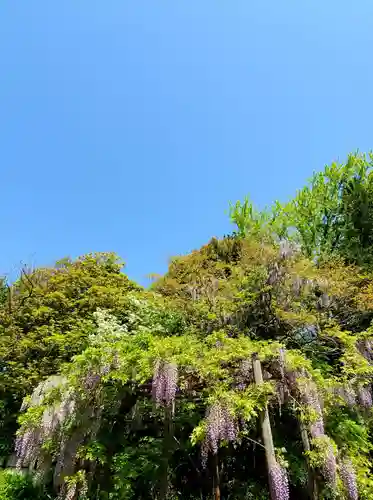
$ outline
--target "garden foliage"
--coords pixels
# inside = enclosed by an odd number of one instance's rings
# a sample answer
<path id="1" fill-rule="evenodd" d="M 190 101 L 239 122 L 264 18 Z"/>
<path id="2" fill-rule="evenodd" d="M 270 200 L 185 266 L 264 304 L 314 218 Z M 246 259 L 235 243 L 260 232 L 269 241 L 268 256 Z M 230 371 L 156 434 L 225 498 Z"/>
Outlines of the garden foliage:
<path id="1" fill-rule="evenodd" d="M 232 205 L 230 215 L 235 228 L 231 235 L 215 239 L 192 253 L 172 259 L 167 273 L 146 290 L 131 282 L 121 271 L 121 263 L 114 254 L 94 254 L 60 262 L 53 268 L 23 270 L 14 284 L 1 283 L 0 294 L 0 420 L 0 451 L 5 461 L 13 451 L 17 469 L 28 469 L 39 486 L 61 500 L 204 499 L 318 499 L 373 500 L 372 458 L 373 306 L 373 197 L 372 156 L 351 155 L 345 164 L 333 164 L 317 175 L 291 201 L 260 211 L 247 199 Z"/>

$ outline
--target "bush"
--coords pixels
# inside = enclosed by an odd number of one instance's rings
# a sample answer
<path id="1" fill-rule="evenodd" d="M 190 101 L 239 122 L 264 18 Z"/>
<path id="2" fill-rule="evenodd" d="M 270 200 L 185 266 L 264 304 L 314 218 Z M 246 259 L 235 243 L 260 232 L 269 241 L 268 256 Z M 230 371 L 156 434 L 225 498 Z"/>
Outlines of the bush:
<path id="1" fill-rule="evenodd" d="M 0 472 L 0 500 L 41 500 L 46 497 L 43 494 L 42 490 L 33 480 L 31 476 L 7 470 Z"/>

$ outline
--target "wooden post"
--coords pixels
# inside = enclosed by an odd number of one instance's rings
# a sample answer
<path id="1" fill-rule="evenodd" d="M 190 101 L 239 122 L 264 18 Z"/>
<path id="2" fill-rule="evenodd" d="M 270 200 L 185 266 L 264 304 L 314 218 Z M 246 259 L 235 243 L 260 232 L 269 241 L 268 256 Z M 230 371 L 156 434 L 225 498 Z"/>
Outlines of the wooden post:
<path id="1" fill-rule="evenodd" d="M 172 449 L 173 441 L 173 423 L 174 405 L 173 403 L 170 405 L 166 405 L 164 409 L 164 429 L 163 448 L 161 466 L 161 473 L 159 495 L 159 500 L 166 500 L 169 488 L 168 481 L 168 477 L 169 461 Z"/>
<path id="2" fill-rule="evenodd" d="M 269 483 L 270 489 L 270 493 L 272 500 L 276 500 L 273 496 L 271 485 L 270 470 L 277 465 L 273 440 L 269 417 L 268 406 L 267 404 L 264 410 L 261 415 L 261 423 L 263 443 L 265 448 L 265 452 L 267 465 Z M 257 353 L 254 353 L 252 357 L 253 368 L 254 378 L 256 385 L 259 386 L 263 384 L 263 378 L 261 364 L 259 359 Z"/>
<path id="3" fill-rule="evenodd" d="M 317 485 L 312 468 L 310 465 L 308 457 L 306 455 L 306 461 L 308 476 L 308 488 L 309 496 L 311 500 L 318 500 L 318 496 Z M 307 452 L 311 450 L 307 429 L 303 422 L 300 418 L 299 422 L 302 441 L 304 450 Z"/>
<path id="4" fill-rule="evenodd" d="M 308 492 L 310 500 L 318 500 L 317 485 L 311 465 L 310 465 L 308 456 L 306 454 L 306 462 L 308 478 Z M 308 433 L 303 421 L 299 419 L 300 432 L 304 450 L 307 452 L 311 450 L 310 445 Z M 280 361 L 282 369 L 281 368 L 281 373 L 283 380 L 285 377 L 284 369 L 285 363 L 285 353 L 283 347 L 280 350 Z"/>
<path id="5" fill-rule="evenodd" d="M 220 495 L 220 481 L 219 462 L 218 453 L 216 453 L 213 457 L 213 496 L 214 500 L 220 500 L 221 496 Z"/>
<path id="6" fill-rule="evenodd" d="M 266 404 L 264 411 L 262 412 L 261 419 L 262 434 L 265 450 L 268 469 L 276 463 L 275 453 L 270 423 L 268 410 L 268 406 Z M 257 386 L 263 384 L 263 377 L 262 373 L 261 364 L 257 354 L 255 353 L 253 356 L 253 365 L 254 379 Z"/>

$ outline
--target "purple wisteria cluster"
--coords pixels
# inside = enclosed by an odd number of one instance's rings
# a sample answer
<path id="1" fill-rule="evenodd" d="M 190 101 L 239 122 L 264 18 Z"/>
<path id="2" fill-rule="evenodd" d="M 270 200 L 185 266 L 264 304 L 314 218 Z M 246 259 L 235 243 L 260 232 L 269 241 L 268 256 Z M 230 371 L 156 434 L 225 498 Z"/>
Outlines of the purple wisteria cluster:
<path id="1" fill-rule="evenodd" d="M 268 279 L 267 281 L 268 285 L 272 286 L 276 284 L 281 278 L 283 273 L 278 264 L 275 262 L 271 267 L 269 271 Z"/>
<path id="2" fill-rule="evenodd" d="M 68 487 L 68 488 L 65 495 L 64 496 L 63 500 L 75 500 L 77 492 L 77 485 L 75 484 L 73 484 Z"/>
<path id="3" fill-rule="evenodd" d="M 90 392 L 95 390 L 99 385 L 103 377 L 107 375 L 110 371 L 116 367 L 118 361 L 115 357 L 111 363 L 107 363 L 100 367 L 94 369 L 90 369 L 85 376 L 83 381 L 83 385 L 86 390 Z"/>
<path id="4" fill-rule="evenodd" d="M 322 436 L 325 434 L 324 430 L 324 426 L 322 410 L 316 386 L 313 382 L 309 380 L 305 385 L 301 387 L 301 396 L 304 403 L 311 408 L 316 414 L 316 420 L 311 423 L 310 428 L 310 433 L 313 438 L 317 438 Z"/>
<path id="5" fill-rule="evenodd" d="M 78 487 L 76 483 L 72 483 L 68 485 L 66 485 L 62 488 L 58 497 L 57 496 L 57 500 L 76 500 L 79 494 Z"/>
<path id="6" fill-rule="evenodd" d="M 299 250 L 299 248 L 295 243 L 288 240 L 282 240 L 280 241 L 279 250 L 279 258 L 281 259 L 285 259 L 293 257 Z"/>
<path id="7" fill-rule="evenodd" d="M 298 297 L 301 293 L 304 286 L 304 279 L 299 276 L 296 276 L 293 281 L 293 290 L 294 294 Z"/>
<path id="8" fill-rule="evenodd" d="M 335 453 L 330 443 L 327 447 L 325 460 L 322 466 L 322 472 L 325 480 L 327 484 L 333 488 L 337 487 L 336 486 L 337 478 L 337 466 Z"/>
<path id="9" fill-rule="evenodd" d="M 270 466 L 269 471 L 269 483 L 271 496 L 271 500 L 289 500 L 289 489 L 288 476 L 285 469 L 276 462 Z"/>
<path id="10" fill-rule="evenodd" d="M 361 354 L 367 361 L 371 363 L 373 360 L 373 343 L 372 341 L 368 339 L 364 339 L 357 342 L 357 348 Z"/>
<path id="11" fill-rule="evenodd" d="M 153 398 L 157 404 L 169 406 L 174 401 L 177 390 L 178 370 L 176 365 L 167 361 L 161 360 L 156 360 L 154 368 L 154 372 L 152 384 L 152 392 Z"/>
<path id="12" fill-rule="evenodd" d="M 95 389 L 99 384 L 101 379 L 101 377 L 98 373 L 89 372 L 85 377 L 83 382 L 84 386 L 84 387 L 87 391 L 91 391 Z"/>
<path id="13" fill-rule="evenodd" d="M 20 469 L 22 466 L 26 465 L 27 466 L 33 463 L 38 457 L 41 445 L 40 432 L 38 429 L 27 429 L 24 433 L 17 435 L 15 443 L 15 451 L 17 458 L 16 467 Z"/>
<path id="14" fill-rule="evenodd" d="M 362 408 L 366 409 L 367 410 L 371 409 L 373 405 L 372 394 L 371 386 L 367 386 L 362 386 L 358 388 L 357 393 L 358 400 Z"/>
<path id="15" fill-rule="evenodd" d="M 298 385 L 299 390 L 303 403 L 314 411 L 316 415 L 316 419 L 310 424 L 309 431 L 312 438 L 315 439 L 321 438 L 327 442 L 326 452 L 323 464 L 321 470 L 325 480 L 328 485 L 334 488 L 337 480 L 337 467 L 335 454 L 329 439 L 325 433 L 323 415 L 320 400 L 315 382 L 308 380 L 306 382 Z"/>
<path id="16" fill-rule="evenodd" d="M 236 440 L 237 434 L 237 423 L 226 405 L 216 401 L 207 411 L 206 420 L 207 426 L 205 438 L 201 448 L 202 462 L 204 466 L 206 465 L 209 452 L 215 455 L 218 451 L 220 441 L 232 442 Z"/>
<path id="17" fill-rule="evenodd" d="M 70 436 L 63 435 L 61 439 L 60 444 L 58 455 L 56 463 L 54 470 L 54 485 L 60 485 L 62 481 L 64 476 L 68 476 L 73 474 L 76 461 L 76 457 L 77 451 L 79 447 L 83 442 L 84 438 L 84 430 L 75 432 Z"/>
<path id="18" fill-rule="evenodd" d="M 334 394 L 344 400 L 348 407 L 352 408 L 356 406 L 356 393 L 352 386 L 349 384 L 346 385 L 337 387 L 334 388 Z"/>
<path id="19" fill-rule="evenodd" d="M 279 282 L 279 280 L 283 277 L 284 273 L 283 262 L 295 256 L 299 249 L 294 243 L 287 240 L 281 240 L 279 245 L 278 262 L 274 262 L 269 271 L 268 279 L 267 283 L 272 286 Z"/>
<path id="20" fill-rule="evenodd" d="M 75 412 L 75 402 L 71 394 L 67 393 L 60 403 L 53 406 L 48 406 L 44 411 L 41 418 L 40 425 L 28 428 L 17 436 L 15 445 L 15 449 L 17 457 L 17 467 L 27 466 L 37 459 L 40 454 L 43 443 L 54 436 L 59 430 L 68 417 L 69 417 Z"/>
<path id="21" fill-rule="evenodd" d="M 358 500 L 358 493 L 356 477 L 355 471 L 351 462 L 348 458 L 345 458 L 340 461 L 339 466 L 339 470 L 341 479 L 347 496 L 347 500 Z"/>
<path id="22" fill-rule="evenodd" d="M 369 410 L 373 407 L 372 386 L 370 385 L 353 387 L 351 384 L 348 384 L 344 386 L 335 387 L 333 390 L 335 395 L 341 398 L 350 408 L 355 408 L 358 404 L 362 409 Z"/>
<path id="23" fill-rule="evenodd" d="M 287 373 L 286 374 L 285 352 L 282 347 L 279 352 L 279 358 L 272 363 L 271 369 L 279 379 L 276 383 L 276 393 L 281 413 L 281 407 L 285 402 L 289 395 L 289 391 L 288 382 L 286 377 Z"/>
<path id="24" fill-rule="evenodd" d="M 245 390 L 248 385 L 252 380 L 253 376 L 252 368 L 252 364 L 250 361 L 246 360 L 242 360 L 239 367 L 238 372 L 235 378 L 236 385 L 237 389 L 241 390 Z"/>

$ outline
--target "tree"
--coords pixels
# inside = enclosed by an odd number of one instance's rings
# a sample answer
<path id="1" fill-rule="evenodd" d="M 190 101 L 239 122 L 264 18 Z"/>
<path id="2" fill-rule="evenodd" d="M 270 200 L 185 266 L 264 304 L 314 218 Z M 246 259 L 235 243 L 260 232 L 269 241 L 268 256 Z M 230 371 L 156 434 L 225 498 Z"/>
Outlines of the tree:
<path id="1" fill-rule="evenodd" d="M 0 435 L 0 451 L 4 457 L 12 444 L 12 438 L 16 424 L 15 417 L 20 407 L 23 397 L 33 389 L 44 377 L 59 372 L 61 365 L 70 360 L 72 356 L 82 351 L 86 345 L 87 339 L 94 327 L 93 314 L 99 307 L 106 307 L 125 315 L 123 305 L 127 292 L 140 288 L 121 273 L 122 263 L 115 254 L 87 254 L 75 260 L 65 259 L 58 262 L 54 268 L 41 268 L 30 271 L 23 269 L 18 280 L 9 289 L 9 293 L 3 290 L 0 306 L 1 341 L 0 346 L 0 403 L 1 428 Z"/>
<path id="2" fill-rule="evenodd" d="M 372 175 L 373 155 L 350 154 L 345 164 L 333 163 L 320 172 L 314 174 L 308 185 L 298 191 L 295 197 L 285 204 L 275 202 L 269 210 L 257 211 L 246 198 L 243 203 L 237 202 L 231 209 L 231 220 L 237 226 L 239 235 L 264 233 L 275 241 L 286 239 L 294 241 L 299 244 L 307 257 L 319 257 L 336 253 L 351 263 L 371 266 L 373 257 L 373 179 Z"/>
<path id="3" fill-rule="evenodd" d="M 334 488 L 344 495 L 343 477 L 337 475 L 337 464 L 348 464 L 349 478 L 365 499 L 373 498 L 373 484 L 365 478 L 370 467 L 369 410 L 371 390 L 367 382 L 372 376 L 370 343 L 373 335 L 369 329 L 353 333 L 344 329 L 342 309 L 351 293 L 355 276 L 345 279 L 351 270 L 337 263 L 317 265 L 291 245 L 270 245 L 252 237 L 215 241 L 188 256 L 174 260 L 167 275 L 156 286 L 154 292 L 130 291 L 121 305 L 125 314 L 95 313 L 96 324 L 86 348 L 65 365 L 57 387 L 50 378 L 23 405 L 28 409 L 20 421 L 22 425 L 17 444 L 18 457 L 24 465 L 36 463 L 40 474 L 53 468 L 55 493 L 76 495 L 83 491 L 91 498 L 104 491 L 113 498 L 171 498 L 180 494 L 189 499 L 214 492 L 215 498 L 244 497 L 252 492 L 257 499 L 270 493 L 272 499 L 307 498 L 309 467 L 316 480 L 320 498 L 328 498 Z M 258 362 L 262 365 L 263 379 L 258 378 Z M 353 443 L 356 431 L 360 436 L 360 444 Z M 262 425 L 264 438 L 262 442 L 258 421 Z M 328 293 L 329 301 L 322 300 L 322 293 Z M 355 398 L 352 405 L 348 393 Z M 368 346 L 362 355 L 362 345 Z"/>
<path id="4" fill-rule="evenodd" d="M 120 265 L 115 255 L 89 255 L 74 261 L 64 260 L 51 269 L 23 270 L 19 280 L 9 289 L 0 311 L 3 395 L 1 411 L 3 428 L 14 432 L 16 415 L 19 423 L 15 445 L 17 467 L 27 467 L 58 500 L 208 499 L 335 500 L 373 500 L 372 460 L 373 362 L 373 270 L 371 266 L 371 160 L 353 154 L 344 165 L 333 164 L 319 174 L 287 204 L 275 203 L 270 209 L 260 212 L 247 200 L 232 207 L 231 216 L 238 231 L 221 239 L 215 238 L 198 250 L 172 260 L 167 273 L 147 291 L 135 286 L 120 271 Z"/>

